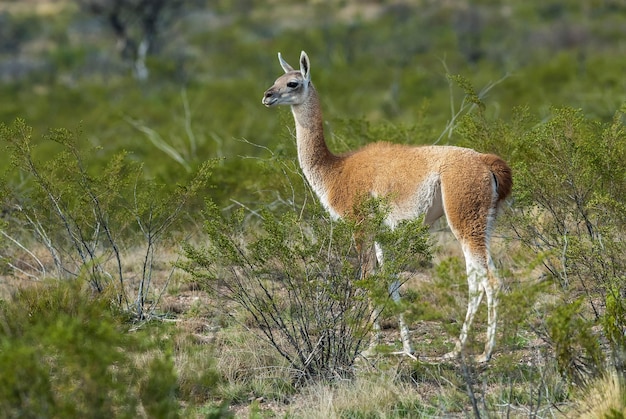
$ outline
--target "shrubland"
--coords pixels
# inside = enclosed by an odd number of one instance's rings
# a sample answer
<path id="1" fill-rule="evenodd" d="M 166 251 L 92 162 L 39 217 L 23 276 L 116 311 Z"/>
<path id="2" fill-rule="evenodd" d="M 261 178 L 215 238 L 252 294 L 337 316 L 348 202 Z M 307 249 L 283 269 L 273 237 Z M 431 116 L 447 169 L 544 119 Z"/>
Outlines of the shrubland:
<path id="1" fill-rule="evenodd" d="M 625 289 L 626 148 L 623 44 L 613 41 L 622 37 L 626 12 L 620 3 L 510 2 L 509 8 L 479 1 L 470 7 L 413 2 L 376 4 L 371 10 L 349 2 L 305 5 L 254 1 L 224 2 L 195 9 L 164 30 L 168 43 L 146 61 L 151 75 L 143 83 L 134 79 L 128 65 L 111 53 L 114 42 L 100 22 L 73 7 L 60 7 L 52 18 L 23 10 L 2 12 L 0 48 L 2 78 L 0 107 L 1 183 L 0 405 L 8 417 L 126 416 L 164 417 L 285 416 L 306 417 L 525 416 L 620 417 L 624 416 Z M 452 363 L 435 360 L 452 348 L 465 312 L 466 290 L 463 263 L 442 221 L 428 237 L 418 223 L 391 232 L 379 227 L 385 201 L 364 202 L 362 223 L 330 221 L 299 172 L 288 109 L 269 114 L 260 104 L 261 94 L 281 72 L 275 54 L 295 55 L 304 48 L 314 61 L 313 78 L 322 98 L 330 149 L 341 152 L 378 140 L 417 144 L 457 144 L 500 155 L 513 167 L 515 192 L 500 216 L 493 249 L 504 284 L 496 354 L 488 365 L 475 365 L 467 354 Z M 355 249 L 354 233 L 375 235 L 393 251 L 392 263 L 374 275 L 361 279 L 360 268 L 368 255 Z M 371 299 L 385 307 L 380 355 L 366 361 L 358 355 L 369 343 Z M 400 358 L 392 353 L 399 345 L 394 316 L 402 310 L 409 321 L 419 359 Z M 404 282 L 402 307 L 389 302 L 385 284 L 399 276 Z M 480 310 L 467 352 L 479 350 L 486 314 Z M 10 74 L 7 58 L 17 58 Z"/>

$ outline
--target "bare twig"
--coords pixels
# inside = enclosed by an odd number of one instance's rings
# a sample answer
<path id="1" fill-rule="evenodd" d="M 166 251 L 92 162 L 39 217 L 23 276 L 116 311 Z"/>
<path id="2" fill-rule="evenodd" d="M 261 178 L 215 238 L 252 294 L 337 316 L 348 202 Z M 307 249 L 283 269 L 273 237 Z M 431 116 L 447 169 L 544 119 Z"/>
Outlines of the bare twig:
<path id="1" fill-rule="evenodd" d="M 46 270 L 44 265 L 36 255 L 23 245 L 17 240 L 8 234 L 4 230 L 0 230 L 0 234 L 11 241 L 20 248 L 33 258 L 38 265 L 39 265 L 42 278 L 46 278 Z M 36 275 L 29 274 L 13 265 L 9 263 L 12 268 L 21 272 L 25 274 L 30 277 L 38 279 Z"/>

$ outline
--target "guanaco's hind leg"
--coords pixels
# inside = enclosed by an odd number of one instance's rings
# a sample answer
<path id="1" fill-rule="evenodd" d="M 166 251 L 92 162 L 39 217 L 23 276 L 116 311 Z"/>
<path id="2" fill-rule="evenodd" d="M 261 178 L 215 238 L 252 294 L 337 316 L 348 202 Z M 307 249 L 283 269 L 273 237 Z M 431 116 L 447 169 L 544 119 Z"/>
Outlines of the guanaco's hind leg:
<path id="1" fill-rule="evenodd" d="M 488 318 L 487 337 L 484 352 L 476 358 L 476 362 L 485 362 L 490 359 L 495 343 L 495 338 L 497 315 L 498 294 L 500 286 L 500 282 L 495 275 L 493 265 L 489 262 L 484 261 L 484 258 L 464 249 L 466 264 L 469 296 L 468 297 L 468 306 L 466 315 L 459 338 L 453 351 L 443 356 L 443 358 L 448 359 L 457 357 L 465 347 L 470 329 L 476 313 L 484 296 L 486 296 L 488 311 Z"/>
<path id="2" fill-rule="evenodd" d="M 467 313 L 461 329 L 461 333 L 453 351 L 443 356 L 444 359 L 456 358 L 466 346 L 468 334 L 484 295 L 487 297 L 487 311 L 488 315 L 487 326 L 487 340 L 485 344 L 485 351 L 480 355 L 476 357 L 476 362 L 485 362 L 490 360 L 495 343 L 498 300 L 498 292 L 500 288 L 500 282 L 493 273 L 488 264 L 476 258 L 476 255 L 465 253 L 467 272 L 467 281 L 469 294 L 467 302 Z"/>
<path id="3" fill-rule="evenodd" d="M 467 313 L 457 342 L 453 351 L 443 356 L 446 359 L 453 358 L 459 355 L 465 348 L 469 331 L 483 296 L 487 298 L 488 318 L 487 337 L 484 352 L 476 358 L 478 362 L 487 362 L 490 358 L 495 344 L 498 298 L 498 294 L 501 285 L 495 271 L 495 267 L 491 259 L 489 248 L 490 239 L 496 215 L 497 187 L 491 175 L 482 177 L 482 181 L 477 182 L 477 178 L 457 177 L 448 181 L 454 181 L 455 186 L 460 190 L 474 192 L 470 194 L 447 194 L 447 190 L 443 189 L 443 199 L 444 209 L 448 223 L 453 233 L 461 244 L 465 259 L 469 292 Z"/>
<path id="4" fill-rule="evenodd" d="M 485 362 L 489 360 L 493 351 L 495 344 L 497 317 L 497 312 L 499 301 L 499 294 L 502 284 L 501 280 L 496 273 L 496 269 L 489 257 L 488 267 L 489 269 L 485 288 L 488 307 L 488 317 L 487 338 L 484 353 L 477 357 L 477 362 Z"/>

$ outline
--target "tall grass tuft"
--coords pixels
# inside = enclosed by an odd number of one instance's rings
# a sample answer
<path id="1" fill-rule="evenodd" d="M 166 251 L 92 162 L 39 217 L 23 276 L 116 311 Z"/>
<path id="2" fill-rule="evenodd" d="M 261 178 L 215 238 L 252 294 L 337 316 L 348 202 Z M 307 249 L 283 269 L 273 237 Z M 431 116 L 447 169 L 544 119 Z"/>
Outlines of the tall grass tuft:
<path id="1" fill-rule="evenodd" d="M 584 390 L 580 391 L 573 410 L 577 418 L 584 419 L 595 419 L 622 418 L 626 416 L 626 389 L 624 383 L 624 377 L 614 371 L 596 379 L 584 386 Z"/>

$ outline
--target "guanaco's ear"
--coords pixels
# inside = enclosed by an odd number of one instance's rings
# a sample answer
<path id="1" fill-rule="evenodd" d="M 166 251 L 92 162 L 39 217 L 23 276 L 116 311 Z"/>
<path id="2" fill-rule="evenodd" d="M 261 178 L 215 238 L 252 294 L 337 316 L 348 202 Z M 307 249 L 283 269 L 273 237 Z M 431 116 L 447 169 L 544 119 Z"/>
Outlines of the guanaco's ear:
<path id="1" fill-rule="evenodd" d="M 286 73 L 293 71 L 295 70 L 282 58 L 282 56 L 280 52 L 278 52 L 278 58 L 281 66 L 285 72 Z"/>
<path id="2" fill-rule="evenodd" d="M 311 77 L 310 76 L 310 66 L 309 59 L 307 55 L 304 51 L 301 52 L 300 61 L 300 71 L 302 75 L 306 82 L 310 82 Z"/>

